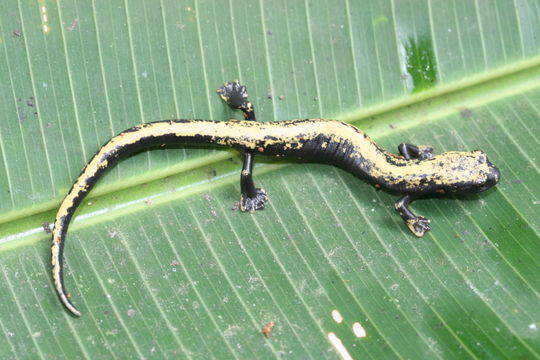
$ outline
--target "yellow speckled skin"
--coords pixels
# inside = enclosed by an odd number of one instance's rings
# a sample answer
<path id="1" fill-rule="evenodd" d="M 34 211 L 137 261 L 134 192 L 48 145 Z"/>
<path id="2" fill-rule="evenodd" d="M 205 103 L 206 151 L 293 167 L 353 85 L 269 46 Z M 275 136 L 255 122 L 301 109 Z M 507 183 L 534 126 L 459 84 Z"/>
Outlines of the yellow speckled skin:
<path id="1" fill-rule="evenodd" d="M 303 119 L 280 122 L 261 123 L 253 121 L 236 121 L 178 120 L 157 122 L 139 125 L 115 136 L 102 147 L 86 166 L 63 201 L 58 211 L 52 236 L 52 274 L 56 291 L 61 301 L 72 314 L 80 316 L 79 312 L 70 301 L 63 284 L 62 267 L 63 246 L 69 222 L 78 205 L 95 183 L 105 168 L 109 167 L 120 156 L 145 147 L 171 143 L 208 144 L 230 147 L 263 155 L 293 157 L 337 165 L 379 188 L 402 194 L 420 195 L 451 192 L 478 192 L 494 185 L 498 180 L 498 172 L 489 162 L 485 154 L 479 151 L 467 152 L 448 152 L 425 159 L 408 159 L 384 151 L 362 132 L 351 125 L 334 120 L 318 119 Z M 414 220 L 406 220 L 406 224 L 418 237 L 428 230 L 415 228 Z"/>

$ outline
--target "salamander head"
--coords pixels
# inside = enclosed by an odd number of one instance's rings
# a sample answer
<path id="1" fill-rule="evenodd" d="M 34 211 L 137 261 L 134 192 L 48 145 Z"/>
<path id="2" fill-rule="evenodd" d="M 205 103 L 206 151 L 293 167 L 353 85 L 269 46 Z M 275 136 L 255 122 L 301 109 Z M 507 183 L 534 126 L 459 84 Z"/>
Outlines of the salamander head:
<path id="1" fill-rule="evenodd" d="M 485 191 L 489 189 L 498 183 L 500 176 L 500 171 L 488 159 L 486 154 L 481 151 L 474 151 L 470 152 L 450 152 L 444 153 L 426 161 L 432 161 L 434 165 L 438 168 L 436 179 L 434 184 L 436 188 L 444 190 L 444 192 L 461 193 L 477 193 Z"/>

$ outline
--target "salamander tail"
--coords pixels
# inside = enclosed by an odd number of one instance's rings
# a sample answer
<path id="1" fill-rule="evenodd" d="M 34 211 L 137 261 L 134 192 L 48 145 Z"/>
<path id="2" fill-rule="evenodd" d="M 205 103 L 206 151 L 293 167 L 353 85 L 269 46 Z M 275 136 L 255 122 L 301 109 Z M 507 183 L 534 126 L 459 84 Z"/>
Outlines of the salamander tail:
<path id="1" fill-rule="evenodd" d="M 69 294 L 66 292 L 63 280 L 62 258 L 63 248 L 63 242 L 58 240 L 55 236 L 55 232 L 53 232 L 53 244 L 51 249 L 52 253 L 52 272 L 53 280 L 56 292 L 58 297 L 66 309 L 75 316 L 80 317 L 81 315 L 80 311 L 75 307 L 69 299 Z"/>

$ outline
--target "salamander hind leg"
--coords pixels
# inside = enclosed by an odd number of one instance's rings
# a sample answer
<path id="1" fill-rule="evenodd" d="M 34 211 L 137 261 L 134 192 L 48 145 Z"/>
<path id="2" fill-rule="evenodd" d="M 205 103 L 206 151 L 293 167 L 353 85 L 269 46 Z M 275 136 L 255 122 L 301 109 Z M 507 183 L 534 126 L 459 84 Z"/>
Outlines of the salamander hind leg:
<path id="1" fill-rule="evenodd" d="M 423 237 L 425 233 L 431 229 L 429 225 L 430 221 L 424 217 L 415 215 L 409 208 L 410 203 L 416 199 L 407 193 L 399 199 L 395 204 L 395 208 L 411 232 L 418 237 Z"/>
<path id="2" fill-rule="evenodd" d="M 260 188 L 255 187 L 253 179 L 253 157 L 254 155 L 249 152 L 244 152 L 244 158 L 243 167 L 240 180 L 241 191 L 240 208 L 243 211 L 253 212 L 264 208 L 267 197 L 265 190 Z"/>
<path id="3" fill-rule="evenodd" d="M 417 146 L 411 144 L 403 143 L 398 146 L 398 151 L 405 159 L 409 160 L 413 158 L 421 160 L 429 159 L 434 156 L 433 152 L 433 148 L 429 146 L 421 145 Z"/>

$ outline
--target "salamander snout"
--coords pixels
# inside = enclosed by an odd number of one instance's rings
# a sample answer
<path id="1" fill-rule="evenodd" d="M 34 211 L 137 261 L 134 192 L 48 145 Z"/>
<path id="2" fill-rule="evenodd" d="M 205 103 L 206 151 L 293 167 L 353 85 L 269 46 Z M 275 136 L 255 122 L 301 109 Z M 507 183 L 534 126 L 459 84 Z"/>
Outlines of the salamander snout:
<path id="1" fill-rule="evenodd" d="M 499 181 L 500 177 L 500 170 L 491 163 L 488 159 L 487 155 L 480 151 L 472 152 L 478 156 L 478 160 L 479 166 L 484 168 L 483 172 L 484 174 L 482 182 L 478 184 L 475 192 L 482 192 L 487 190 L 491 188 L 496 185 Z"/>
<path id="2" fill-rule="evenodd" d="M 484 184 L 479 188 L 479 192 L 482 192 L 487 190 L 494 186 L 499 182 L 500 176 L 500 170 L 488 161 L 489 170 L 488 170 Z"/>

